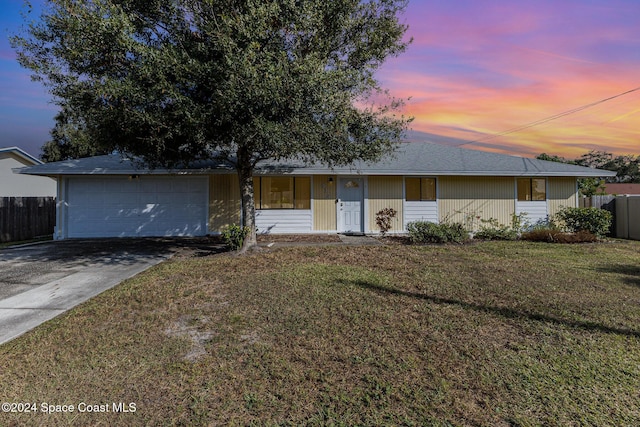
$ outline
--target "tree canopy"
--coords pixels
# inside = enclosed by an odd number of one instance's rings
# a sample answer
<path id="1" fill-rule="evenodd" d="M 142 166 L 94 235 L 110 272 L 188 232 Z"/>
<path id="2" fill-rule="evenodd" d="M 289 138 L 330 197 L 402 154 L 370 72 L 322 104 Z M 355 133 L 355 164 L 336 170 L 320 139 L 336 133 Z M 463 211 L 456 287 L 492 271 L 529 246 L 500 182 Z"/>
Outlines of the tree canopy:
<path id="1" fill-rule="evenodd" d="M 89 144 L 100 152 L 116 151 L 139 156 L 149 165 L 172 167 L 210 158 L 225 160 L 237 168 L 241 188 L 243 220 L 253 231 L 247 243 L 255 243 L 252 175 L 257 162 L 264 159 L 300 159 L 341 166 L 357 160 L 376 160 L 392 151 L 410 121 L 399 113 L 402 102 L 387 95 L 374 75 L 387 58 L 403 53 L 410 41 L 403 39 L 407 28 L 398 18 L 407 1 L 389 0 L 72 0 L 49 0 L 40 19 L 31 23 L 25 33 L 12 38 L 20 63 L 33 71 L 35 79 L 44 83 L 63 112 L 57 123 L 61 134 L 52 147 Z"/>
<path id="2" fill-rule="evenodd" d="M 584 154 L 573 160 L 558 156 L 545 153 L 540 154 L 536 158 L 542 160 L 552 161 L 613 171 L 618 173 L 615 177 L 608 177 L 604 180 L 596 178 L 583 178 L 578 181 L 580 191 L 583 195 L 588 196 L 600 193 L 604 190 L 604 182 L 634 183 L 640 183 L 640 155 L 621 155 L 615 156 L 611 153 L 603 151 L 592 150 Z"/>

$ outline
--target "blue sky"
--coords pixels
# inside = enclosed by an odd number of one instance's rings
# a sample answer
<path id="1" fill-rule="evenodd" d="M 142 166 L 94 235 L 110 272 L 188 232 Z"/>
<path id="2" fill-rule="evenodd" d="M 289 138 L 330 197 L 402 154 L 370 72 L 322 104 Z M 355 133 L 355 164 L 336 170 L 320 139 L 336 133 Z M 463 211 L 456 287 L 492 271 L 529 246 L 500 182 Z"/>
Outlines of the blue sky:
<path id="1" fill-rule="evenodd" d="M 25 10 L 22 0 L 1 0 L 0 5 L 0 147 L 18 146 L 24 149 L 32 155 L 39 155 L 40 147 L 48 139 L 49 131 L 53 125 L 53 117 L 56 113 L 56 108 L 48 102 L 50 98 L 42 85 L 31 81 L 29 72 L 21 67 L 15 59 L 15 53 L 9 44 L 8 37 L 18 31 L 23 21 L 20 15 L 21 10 Z"/>
<path id="2" fill-rule="evenodd" d="M 640 86 L 640 0 L 412 0 L 402 18 L 409 26 L 409 35 L 415 40 L 406 53 L 387 62 L 377 75 L 394 96 L 410 97 L 404 112 L 414 117 L 412 138 L 464 145 L 468 148 L 530 156 L 544 152 L 572 157 L 597 149 L 622 154 L 640 154 L 640 90 L 543 124 L 499 136 L 506 131 L 620 94 Z M 29 72 L 18 65 L 7 38 L 20 29 L 23 21 L 19 11 L 25 10 L 22 0 L 1 0 L 0 5 L 0 146 L 19 146 L 34 155 L 39 155 L 40 147 L 48 138 L 56 111 L 42 85 L 30 81 Z M 28 18 L 37 18 L 42 0 L 33 0 L 35 10 Z"/>

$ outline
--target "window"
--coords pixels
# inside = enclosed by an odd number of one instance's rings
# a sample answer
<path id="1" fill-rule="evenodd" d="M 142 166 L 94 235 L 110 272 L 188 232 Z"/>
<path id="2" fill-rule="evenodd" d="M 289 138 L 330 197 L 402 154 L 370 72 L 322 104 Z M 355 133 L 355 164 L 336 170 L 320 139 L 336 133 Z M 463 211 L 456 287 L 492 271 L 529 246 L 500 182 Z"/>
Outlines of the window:
<path id="1" fill-rule="evenodd" d="M 518 201 L 546 201 L 546 180 L 543 178 L 517 178 L 517 193 Z"/>
<path id="2" fill-rule="evenodd" d="M 433 178 L 406 178 L 405 181 L 406 201 L 436 201 L 436 180 Z"/>
<path id="3" fill-rule="evenodd" d="M 311 181 L 310 177 L 256 177 L 254 180 L 254 189 L 257 209 L 310 209 Z"/>

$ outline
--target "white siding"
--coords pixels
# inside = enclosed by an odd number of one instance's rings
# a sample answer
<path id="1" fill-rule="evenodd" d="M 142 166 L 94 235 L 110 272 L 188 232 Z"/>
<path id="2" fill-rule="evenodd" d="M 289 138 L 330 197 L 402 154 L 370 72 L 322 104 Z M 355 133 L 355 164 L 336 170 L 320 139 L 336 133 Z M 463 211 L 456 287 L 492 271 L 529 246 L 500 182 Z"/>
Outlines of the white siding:
<path id="1" fill-rule="evenodd" d="M 527 222 L 533 225 L 534 224 L 539 221 L 546 221 L 548 216 L 547 201 L 516 201 L 516 214 L 519 215 L 526 213 L 526 217 L 523 222 Z"/>
<path id="2" fill-rule="evenodd" d="M 56 197 L 56 182 L 54 179 L 47 177 L 18 174 L 13 172 L 12 168 L 20 168 L 33 165 L 23 163 L 8 153 L 0 153 L 0 197 Z"/>
<path id="3" fill-rule="evenodd" d="M 312 210 L 294 209 L 275 209 L 271 210 L 256 210 L 256 226 L 259 233 L 267 233 L 271 234 L 286 233 L 310 233 L 313 229 L 313 219 Z"/>
<path id="4" fill-rule="evenodd" d="M 418 221 L 426 221 L 438 223 L 438 201 L 404 201 L 404 227 L 406 230 L 406 226 L 409 222 Z"/>

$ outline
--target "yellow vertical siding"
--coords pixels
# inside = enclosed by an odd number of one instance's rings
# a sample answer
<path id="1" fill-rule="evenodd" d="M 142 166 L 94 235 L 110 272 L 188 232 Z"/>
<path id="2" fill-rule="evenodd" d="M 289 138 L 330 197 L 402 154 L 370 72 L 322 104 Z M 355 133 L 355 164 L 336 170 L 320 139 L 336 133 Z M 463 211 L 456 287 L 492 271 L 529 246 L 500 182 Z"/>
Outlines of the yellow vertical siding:
<path id="1" fill-rule="evenodd" d="M 240 217 L 241 205 L 238 179 L 236 174 L 210 175 L 209 196 L 209 231 L 214 233 L 219 232 L 226 226 L 234 223 L 240 225 Z"/>
<path id="2" fill-rule="evenodd" d="M 487 220 L 492 218 L 505 225 L 511 224 L 512 216 L 515 212 L 515 181 L 513 177 L 439 177 L 438 182 L 438 206 L 440 222 L 447 221 L 467 223 L 472 228 L 477 229 L 481 219 Z"/>
<path id="3" fill-rule="evenodd" d="M 577 185 L 576 178 L 570 177 L 553 177 L 547 179 L 547 188 L 548 212 L 549 216 L 553 216 L 563 207 L 577 207 Z"/>
<path id="4" fill-rule="evenodd" d="M 376 224 L 376 213 L 385 208 L 391 208 L 395 209 L 397 213 L 396 217 L 392 220 L 392 227 L 390 231 L 403 231 L 403 177 L 399 176 L 368 176 L 368 222 L 370 231 L 378 232 L 379 230 Z"/>
<path id="5" fill-rule="evenodd" d="M 323 175 L 317 175 L 313 177 L 313 202 L 312 206 L 313 210 L 313 231 L 337 231 L 336 205 L 336 191 L 337 179 L 335 176 Z M 329 182 L 329 177 L 334 180 Z"/>

